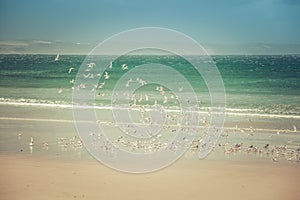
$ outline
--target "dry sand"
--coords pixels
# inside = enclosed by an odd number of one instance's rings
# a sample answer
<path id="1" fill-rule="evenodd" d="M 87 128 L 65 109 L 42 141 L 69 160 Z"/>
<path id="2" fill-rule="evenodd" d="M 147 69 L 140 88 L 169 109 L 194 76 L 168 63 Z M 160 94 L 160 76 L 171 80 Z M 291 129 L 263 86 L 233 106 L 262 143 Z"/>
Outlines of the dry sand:
<path id="1" fill-rule="evenodd" d="M 185 160 L 181 160 L 166 169 L 152 173 L 136 175 L 117 172 L 100 164 L 99 162 L 93 161 L 73 161 L 47 160 L 44 158 L 35 158 L 5 155 L 0 157 L 0 164 L 1 168 L 0 173 L 1 178 L 0 187 L 0 200 L 28 199 L 32 200 L 39 199 L 131 199 L 170 199 L 174 200 L 179 199 L 247 199 L 256 200 L 261 199 L 265 200 L 270 199 L 274 200 L 279 199 L 289 199 L 300 200 L 299 182 L 300 176 L 300 167 L 298 163 L 257 163 L 241 161 Z"/>

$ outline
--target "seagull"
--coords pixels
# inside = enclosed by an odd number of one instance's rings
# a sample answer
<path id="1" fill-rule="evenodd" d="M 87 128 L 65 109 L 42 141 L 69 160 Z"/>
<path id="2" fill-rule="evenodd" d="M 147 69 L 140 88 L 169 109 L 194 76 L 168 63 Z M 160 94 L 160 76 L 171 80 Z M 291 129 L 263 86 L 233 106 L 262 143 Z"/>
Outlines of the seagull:
<path id="1" fill-rule="evenodd" d="M 293 131 L 296 132 L 297 132 L 297 128 L 294 124 L 293 126 Z"/>
<path id="2" fill-rule="evenodd" d="M 68 73 L 70 74 L 74 69 L 72 66 L 70 69 L 69 67 Z"/>
<path id="3" fill-rule="evenodd" d="M 126 87 L 129 87 L 129 84 L 134 81 L 131 79 L 129 79 L 126 84 Z"/>
<path id="4" fill-rule="evenodd" d="M 61 89 L 62 88 L 58 89 L 58 92 L 59 94 L 62 93 L 63 90 Z"/>
<path id="5" fill-rule="evenodd" d="M 104 88 L 103 87 L 105 84 L 105 82 L 104 82 L 100 83 L 100 85 L 98 87 L 98 89 Z"/>
<path id="6" fill-rule="evenodd" d="M 167 103 L 168 99 L 167 96 L 164 96 L 164 101 L 163 102 L 164 104 Z"/>
<path id="7" fill-rule="evenodd" d="M 146 81 L 145 81 L 141 79 L 140 78 L 139 82 L 143 87 L 146 83 Z"/>
<path id="8" fill-rule="evenodd" d="M 21 132 L 19 133 L 18 134 L 18 139 L 21 139 L 23 133 Z"/>
<path id="9" fill-rule="evenodd" d="M 33 138 L 32 137 L 30 138 L 31 140 L 29 144 L 29 146 L 33 146 L 34 144 Z"/>
<path id="10" fill-rule="evenodd" d="M 157 85 L 156 90 L 161 92 L 162 90 L 163 92 L 163 87 L 162 86 L 158 86 Z"/>
<path id="11" fill-rule="evenodd" d="M 109 69 L 112 69 L 113 68 L 112 63 L 113 62 L 110 62 Z"/>
<path id="12" fill-rule="evenodd" d="M 56 61 L 60 60 L 59 59 L 59 56 L 61 55 L 57 54 L 55 60 Z"/>
<path id="13" fill-rule="evenodd" d="M 49 144 L 46 142 L 44 142 L 43 145 L 43 149 L 49 150 L 48 149 Z"/>
<path id="14" fill-rule="evenodd" d="M 89 63 L 86 65 L 90 68 L 93 68 L 96 64 L 92 62 L 93 63 Z"/>
<path id="15" fill-rule="evenodd" d="M 110 76 L 109 75 L 106 71 L 104 77 L 107 81 L 108 80 Z"/>
<path id="16" fill-rule="evenodd" d="M 141 94 L 140 97 L 138 100 L 138 102 L 142 102 L 143 98 L 143 96 Z"/>
<path id="17" fill-rule="evenodd" d="M 90 73 L 86 74 L 88 75 L 83 74 L 84 78 L 88 78 L 90 75 Z"/>
<path id="18" fill-rule="evenodd" d="M 122 70 L 127 70 L 128 68 L 129 67 L 125 64 L 122 64 Z"/>
<path id="19" fill-rule="evenodd" d="M 73 79 L 69 82 L 72 84 L 76 81 Z"/>

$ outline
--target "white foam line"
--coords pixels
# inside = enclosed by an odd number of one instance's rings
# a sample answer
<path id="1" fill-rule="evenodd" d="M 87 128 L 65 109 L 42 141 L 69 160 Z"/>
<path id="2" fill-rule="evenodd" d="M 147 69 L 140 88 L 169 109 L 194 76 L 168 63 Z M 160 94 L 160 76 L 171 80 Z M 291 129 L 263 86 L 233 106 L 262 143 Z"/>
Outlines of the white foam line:
<path id="1" fill-rule="evenodd" d="M 239 128 L 233 127 L 223 127 L 223 129 L 228 130 L 234 130 L 238 132 L 242 129 L 246 131 L 252 131 L 273 132 L 277 132 L 278 131 L 282 133 L 300 133 L 300 131 L 296 131 L 287 129 L 286 130 L 280 129 L 270 129 L 264 128 L 266 129 L 258 128 L 249 128 L 237 127 Z M 4 117 L 0 117 L 0 120 L 5 120 L 24 121 L 28 121 L 47 122 L 51 122 L 70 123 L 75 123 L 75 121 L 73 120 L 69 120 L 51 119 L 46 119 L 28 118 L 20 118 Z M 190 128 L 209 128 L 206 126 L 185 126 L 183 127 Z M 88 121 L 76 121 L 77 124 L 77 122 L 84 123 L 94 123 L 96 122 Z M 108 125 L 108 122 L 110 121 L 102 121 L 99 123 Z M 171 127 L 175 127 L 179 125 L 177 125 L 168 125 Z M 136 125 L 143 125 L 140 123 L 133 123 Z M 213 128 L 222 129 L 221 127 L 220 127 L 215 127 Z"/>
<path id="2" fill-rule="evenodd" d="M 88 109 L 109 110 L 116 109 L 116 107 L 108 106 L 98 106 L 78 105 L 58 104 L 37 103 L 33 103 L 13 102 L 0 102 L 0 104 L 7 105 L 14 105 L 19 106 L 17 105 L 25 106 L 29 106 L 48 107 L 69 108 L 73 108 Z M 242 113 L 230 112 L 225 112 L 226 115 L 243 116 L 261 117 L 272 118 L 279 118 L 296 119 L 300 119 L 300 115 L 292 115 L 272 114 L 252 113 Z M 171 109 L 164 109 L 164 111 L 169 112 L 183 112 L 179 109 L 180 110 Z M 234 110 L 238 111 L 238 110 L 242 111 L 243 109 L 238 109 L 226 108 L 227 111 L 230 110 Z M 222 112 L 214 112 L 214 109 L 211 109 L 212 113 L 218 114 L 222 114 Z M 210 112 L 202 111 L 197 111 L 202 114 L 206 114 Z M 133 110 L 140 110 L 137 108 L 130 108 Z M 250 109 L 244 109 L 246 111 L 252 110 Z M 129 109 L 124 107 L 123 109 Z M 150 109 L 144 109 L 148 111 Z M 194 112 L 192 111 L 186 111 L 189 112 Z M 121 107 L 117 109 L 122 109 Z"/>
<path id="3" fill-rule="evenodd" d="M 227 115 L 243 116 L 250 116 L 261 117 L 276 118 L 287 118 L 292 119 L 290 118 L 296 119 L 300 119 L 300 116 L 298 115 L 285 115 L 271 114 L 267 114 L 251 113 L 236 113 L 226 112 Z"/>
<path id="4" fill-rule="evenodd" d="M 74 120 L 69 120 L 53 119 L 45 119 L 29 118 L 21 118 L 5 117 L 0 117 L 0 120 L 7 120 L 22 121 L 30 121 L 45 122 L 54 122 L 69 123 L 74 123 Z M 84 121 L 77 121 L 75 122 L 80 122 L 90 123 L 92 122 Z"/>
<path id="5" fill-rule="evenodd" d="M 0 104 L 7 105 L 23 106 L 30 106 L 45 107 L 52 107 L 67 108 L 73 108 L 73 105 L 61 104 L 57 104 L 41 103 L 31 103 L 15 102 L 0 102 Z"/>
<path id="6" fill-rule="evenodd" d="M 278 131 L 281 133 L 300 133 L 300 131 L 296 131 L 288 129 L 272 129 L 264 128 L 266 129 L 258 128 L 249 128 L 237 127 L 239 128 L 233 127 L 224 127 L 224 129 L 229 130 L 234 130 L 238 132 L 240 132 L 242 130 L 248 131 L 252 131 L 257 132 L 257 131 L 268 132 L 276 132 L 276 135 Z"/>

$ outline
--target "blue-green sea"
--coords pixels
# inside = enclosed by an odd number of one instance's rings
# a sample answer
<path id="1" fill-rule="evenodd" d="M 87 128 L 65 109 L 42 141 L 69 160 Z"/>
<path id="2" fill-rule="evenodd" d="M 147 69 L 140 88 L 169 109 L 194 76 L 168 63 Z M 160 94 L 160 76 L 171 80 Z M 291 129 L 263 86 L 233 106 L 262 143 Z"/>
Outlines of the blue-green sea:
<path id="1" fill-rule="evenodd" d="M 219 56 L 211 56 L 222 77 L 224 83 L 226 95 L 226 106 L 228 112 L 250 112 L 250 113 L 298 116 L 300 115 L 300 55 L 217 55 Z M 76 79 L 77 72 L 84 61 L 85 55 L 61 55 L 59 60 L 55 61 L 55 55 L 0 55 L 0 103 L 5 104 L 24 105 L 28 104 L 53 105 L 63 105 L 67 106 L 72 104 L 72 95 L 74 83 L 72 83 L 72 79 Z M 194 69 L 188 62 L 175 56 L 153 55 L 129 55 L 122 56 L 112 62 L 113 65 L 114 75 L 107 69 L 110 74 L 110 79 L 106 81 L 105 87 L 98 91 L 94 94 L 108 94 L 95 101 L 100 105 L 105 105 L 111 103 L 109 94 L 118 80 L 124 73 L 121 69 L 121 64 L 126 63 L 128 67 L 128 71 L 138 65 L 154 62 L 172 67 L 178 71 L 191 83 L 201 102 L 201 106 L 206 107 L 210 107 L 206 86 Z M 142 90 L 151 92 L 155 86 L 149 86 L 145 85 Z M 70 68 L 74 68 L 71 73 L 68 73 Z M 101 77 L 99 84 L 105 80 Z"/>

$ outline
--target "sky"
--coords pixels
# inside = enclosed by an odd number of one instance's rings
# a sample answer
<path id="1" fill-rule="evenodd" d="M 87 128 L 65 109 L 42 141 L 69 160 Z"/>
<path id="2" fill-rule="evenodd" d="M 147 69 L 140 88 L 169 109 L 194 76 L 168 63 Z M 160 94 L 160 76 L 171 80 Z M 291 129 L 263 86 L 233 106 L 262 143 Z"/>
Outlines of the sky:
<path id="1" fill-rule="evenodd" d="M 270 45 L 290 45 L 294 46 L 300 44 L 300 28 L 299 24 L 300 14 L 300 1 L 296 0 L 184 0 L 180 1 L 172 0 L 22 0 L 0 0 L 0 52 L 14 45 L 25 49 L 25 46 L 32 45 L 29 41 L 46 44 L 52 41 L 79 44 L 88 44 L 82 49 L 88 50 L 93 43 L 100 42 L 112 35 L 128 29 L 153 26 L 173 29 L 186 34 L 202 44 L 208 44 L 212 47 L 219 48 L 226 46 L 225 51 L 241 45 L 266 44 Z"/>

